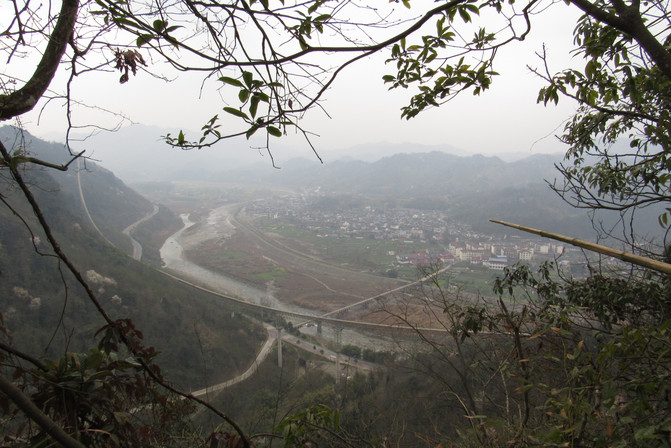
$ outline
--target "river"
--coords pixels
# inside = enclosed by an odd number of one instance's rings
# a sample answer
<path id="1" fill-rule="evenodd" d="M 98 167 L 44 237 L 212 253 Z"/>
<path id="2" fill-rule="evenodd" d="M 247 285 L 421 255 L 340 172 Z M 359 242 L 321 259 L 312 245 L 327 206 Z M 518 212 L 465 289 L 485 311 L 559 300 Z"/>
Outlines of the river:
<path id="1" fill-rule="evenodd" d="M 190 220 L 188 214 L 179 215 L 185 226 L 167 238 L 160 250 L 160 255 L 165 268 L 177 272 L 182 276 L 195 280 L 199 283 L 221 293 L 230 295 L 249 302 L 286 310 L 288 308 L 274 298 L 270 289 L 264 290 L 254 287 L 227 276 L 206 269 L 192 262 L 185 258 L 183 244 L 189 246 L 208 239 L 222 237 L 221 233 L 213 230 L 222 228 L 217 226 L 216 218 L 224 214 L 222 208 L 227 208 L 231 206 L 225 206 L 218 209 L 213 210 L 202 229 L 191 235 L 183 235 L 186 231 L 197 223 Z"/>
<path id="2" fill-rule="evenodd" d="M 265 290 L 249 285 L 238 280 L 219 273 L 208 270 L 186 259 L 184 255 L 184 248 L 193 248 L 203 241 L 229 237 L 236 231 L 230 220 L 230 216 L 239 208 L 239 204 L 229 204 L 212 210 L 206 219 L 201 222 L 199 227 L 189 231 L 197 223 L 190 220 L 188 214 L 180 214 L 184 227 L 167 238 L 160 250 L 160 254 L 164 268 L 173 271 L 183 278 L 193 281 L 220 293 L 229 295 L 251 303 L 259 304 L 281 310 L 298 312 L 308 315 L 313 315 L 311 311 L 294 306 L 288 306 L 275 298 L 270 284 Z M 343 329 L 342 340 L 345 344 L 354 344 L 365 348 L 393 350 L 397 343 L 387 335 L 379 335 L 374 337 L 369 334 L 363 334 L 353 329 Z M 317 338 L 316 327 L 302 327 L 300 331 Z M 328 326 L 324 326 L 322 337 L 334 339 L 333 329 Z"/>

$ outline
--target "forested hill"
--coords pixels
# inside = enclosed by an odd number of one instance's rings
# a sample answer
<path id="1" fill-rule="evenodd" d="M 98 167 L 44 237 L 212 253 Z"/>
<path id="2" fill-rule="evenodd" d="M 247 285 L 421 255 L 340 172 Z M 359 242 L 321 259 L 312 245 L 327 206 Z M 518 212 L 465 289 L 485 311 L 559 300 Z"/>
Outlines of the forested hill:
<path id="1" fill-rule="evenodd" d="M 119 248 L 130 253 L 130 243 L 128 238 L 121 233 L 124 228 L 151 212 L 153 207 L 149 201 L 127 186 L 112 173 L 86 158 L 86 152 L 81 159 L 71 164 L 66 172 L 30 165 L 26 165 L 26 174 L 38 183 L 47 182 L 51 186 L 46 190 L 36 189 L 35 194 L 44 199 L 42 202 L 47 210 L 67 210 L 75 215 L 87 225 L 91 225 L 84 204 L 96 225 L 106 238 Z M 20 133 L 13 127 L 6 126 L 0 129 L 0 138 L 8 149 L 17 150 L 27 150 L 31 156 L 58 165 L 67 164 L 73 157 L 63 144 L 46 142 L 33 136 L 26 132 Z M 60 194 L 52 194 L 56 189 Z"/>
<path id="2" fill-rule="evenodd" d="M 450 216 L 463 223 L 470 224 L 475 230 L 490 234 L 507 233 L 507 228 L 489 222 L 489 218 L 497 218 L 551 231 L 582 237 L 594 235 L 590 219 L 585 211 L 571 207 L 550 189 L 546 181 L 553 181 L 557 175 L 555 164 L 561 161 L 561 157 L 553 155 L 535 155 L 512 162 L 480 155 L 460 156 L 439 152 L 391 155 L 374 162 L 351 161 L 337 161 L 324 164 L 297 158 L 276 170 L 249 169 L 230 171 L 212 177 L 234 182 L 289 187 L 322 195 L 348 197 L 357 204 L 363 198 L 373 201 L 381 201 L 388 205 L 420 209 L 441 209 L 449 212 Z"/>
<path id="3" fill-rule="evenodd" d="M 26 164 L 22 171 L 60 246 L 91 285 L 102 304 L 113 319 L 131 318 L 145 336 L 145 344 L 155 346 L 163 352 L 159 360 L 171 380 L 188 387 L 198 387 L 225 379 L 246 368 L 265 335 L 264 330 L 240 316 L 233 318 L 230 309 L 219 300 L 181 285 L 162 274 L 131 258 L 125 250 L 115 247 L 98 234 L 82 206 L 77 179 L 77 169 L 72 165 L 67 173 Z M 6 205 L 0 206 L 0 312 L 5 326 L 11 335 L 11 343 L 22 351 L 58 357 L 65 351 L 85 351 L 97 345 L 94 334 L 103 324 L 103 320 L 73 278 L 56 258 L 23 195 L 10 182 L 3 182 L 0 192 Z M 124 227 L 154 210 L 152 204 L 122 183 L 110 172 L 88 162 L 81 174 L 84 195 L 93 220 L 110 241 L 129 239 L 121 234 Z M 63 145 L 49 144 L 24 134 L 26 147 L 32 156 L 59 163 L 66 159 Z M 168 212 L 163 207 L 157 216 L 145 224 L 154 232 L 162 232 L 170 221 Z M 0 134 L 3 144 L 12 151 L 18 148 L 14 130 L 2 127 Z M 208 364 L 206 371 L 189 366 Z"/>
<path id="4" fill-rule="evenodd" d="M 382 201 L 386 204 L 419 209 L 440 209 L 448 211 L 453 218 L 471 225 L 475 230 L 490 234 L 510 232 L 505 228 L 489 222 L 489 218 L 496 218 L 554 232 L 590 239 L 594 237 L 594 224 L 609 229 L 617 228 L 620 215 L 616 212 L 600 211 L 593 221 L 589 211 L 572 207 L 547 185 L 560 176 L 554 165 L 562 162 L 562 155 L 537 154 L 511 162 L 504 161 L 497 157 L 479 155 L 461 156 L 436 151 L 427 153 L 394 154 L 374 162 L 342 160 L 322 164 L 315 160 L 295 159 L 276 169 L 261 165 L 251 168 L 231 170 L 210 176 L 209 180 L 288 187 L 323 195 L 348 197 L 359 202 L 363 199 L 374 201 Z M 641 209 L 636 216 L 638 230 L 646 237 L 658 238 L 661 230 L 657 222 L 660 209 Z"/>

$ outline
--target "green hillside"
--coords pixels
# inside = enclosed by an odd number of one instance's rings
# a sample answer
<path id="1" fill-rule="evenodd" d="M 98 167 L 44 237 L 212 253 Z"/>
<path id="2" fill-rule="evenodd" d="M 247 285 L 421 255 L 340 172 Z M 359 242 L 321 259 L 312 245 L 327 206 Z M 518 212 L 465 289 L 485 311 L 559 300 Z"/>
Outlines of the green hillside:
<path id="1" fill-rule="evenodd" d="M 59 244 L 93 287 L 100 301 L 114 319 L 130 318 L 144 334 L 146 345 L 152 345 L 162 352 L 158 361 L 169 379 L 185 387 L 195 388 L 231 377 L 247 368 L 265 337 L 265 330 L 237 313 L 219 299 L 194 290 L 174 281 L 144 264 L 133 260 L 124 252 L 131 247 L 128 243 L 120 249 L 111 245 L 100 236 L 83 210 L 76 181 L 76 169 L 56 174 L 51 170 L 27 167 L 24 174 Z M 53 357 L 67 351 L 82 351 L 97 344 L 94 334 L 104 323 L 78 284 L 54 256 L 24 197 L 8 184 L 3 184 L 1 193 L 6 206 L 0 208 L 0 270 L 3 280 L 0 284 L 0 310 L 14 346 L 25 352 Z M 120 232 L 128 225 L 150 212 L 153 208 L 148 201 L 124 185 L 109 172 L 87 162 L 87 170 L 81 173 L 89 212 L 107 240 L 121 243 L 129 239 Z M 166 234 L 174 225 L 176 217 L 164 210 L 142 227 L 148 241 L 153 234 Z M 46 150 L 61 149 L 34 139 L 37 154 L 47 154 Z M 158 241 L 154 239 L 149 251 L 151 257 L 156 258 Z"/>

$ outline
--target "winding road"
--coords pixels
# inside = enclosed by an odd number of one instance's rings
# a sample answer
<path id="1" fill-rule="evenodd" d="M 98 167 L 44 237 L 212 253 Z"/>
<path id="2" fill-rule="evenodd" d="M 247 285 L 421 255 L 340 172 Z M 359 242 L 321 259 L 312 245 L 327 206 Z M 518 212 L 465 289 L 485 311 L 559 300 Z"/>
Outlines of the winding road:
<path id="1" fill-rule="evenodd" d="M 267 327 L 269 333 L 268 338 L 260 350 L 252 364 L 246 371 L 235 377 L 224 382 L 196 391 L 191 394 L 197 397 L 204 396 L 208 396 L 211 394 L 219 392 L 229 387 L 245 380 L 252 376 L 256 371 L 261 363 L 263 362 L 270 352 L 274 344 L 275 340 L 271 335 L 270 329 Z"/>
<path id="2" fill-rule="evenodd" d="M 156 215 L 159 211 L 159 207 L 155 204 L 153 206 L 153 211 L 149 214 L 125 228 L 122 233 L 129 237 L 131 241 L 133 249 L 132 257 L 136 260 L 141 260 L 142 256 L 142 247 L 140 243 L 132 237 L 131 232 L 140 224 L 150 219 Z"/>

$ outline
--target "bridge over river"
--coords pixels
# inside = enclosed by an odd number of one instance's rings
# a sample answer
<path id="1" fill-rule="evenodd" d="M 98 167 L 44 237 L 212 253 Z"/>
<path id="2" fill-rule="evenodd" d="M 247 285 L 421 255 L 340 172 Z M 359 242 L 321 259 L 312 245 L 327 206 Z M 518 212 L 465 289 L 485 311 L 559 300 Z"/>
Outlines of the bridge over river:
<path id="1" fill-rule="evenodd" d="M 207 220 L 206 229 L 201 228 L 198 232 L 207 235 L 201 238 L 191 232 L 186 237 L 183 233 L 196 224 L 189 220 L 188 215 L 181 215 L 184 227 L 168 238 L 161 249 L 161 256 L 165 267 L 159 271 L 178 281 L 216 296 L 243 309 L 258 311 L 262 313 L 286 317 L 298 322 L 298 327 L 313 323 L 320 328 L 325 324 L 335 328 L 353 328 L 380 331 L 415 331 L 419 329 L 428 332 L 445 333 L 445 328 L 414 328 L 406 326 L 367 322 L 363 320 L 343 318 L 345 314 L 351 315 L 357 311 L 364 310 L 374 304 L 382 302 L 391 296 L 418 285 L 445 271 L 447 267 L 416 281 L 403 284 L 368 297 L 360 298 L 355 302 L 321 314 L 316 314 L 311 311 L 279 301 L 265 291 L 220 273 L 214 272 L 192 262 L 185 257 L 182 244 L 188 244 L 193 247 L 198 245 L 193 243 L 194 238 L 199 244 L 207 238 L 226 237 L 237 230 L 250 231 L 249 224 L 236 219 L 237 215 L 242 207 L 240 204 L 229 204 L 212 211 Z M 273 243 L 262 236 L 259 231 L 254 231 L 255 239 L 266 248 Z M 275 248 L 288 253 L 289 258 L 295 259 L 301 254 L 285 247 Z M 330 269 L 324 262 L 318 261 L 319 270 Z M 341 273 L 345 271 L 341 266 L 332 267 Z M 353 272 L 354 277 L 364 275 L 359 272 Z M 188 243 L 182 242 L 189 239 Z"/>
<path id="2" fill-rule="evenodd" d="M 295 326 L 299 327 L 312 323 L 317 324 L 319 329 L 324 324 L 328 324 L 338 328 L 346 327 L 380 331 L 399 331 L 412 332 L 421 331 L 425 333 L 446 333 L 445 328 L 427 328 L 369 322 L 343 319 L 338 317 L 359 308 L 366 308 L 371 304 L 382 300 L 387 296 L 422 283 L 443 272 L 449 268 L 445 267 L 438 271 L 416 281 L 376 295 L 357 302 L 320 315 L 315 315 L 304 312 L 281 309 L 252 302 L 216 291 L 183 278 L 164 269 L 158 271 L 173 279 L 189 286 L 219 297 L 241 308 L 296 319 L 301 322 Z"/>

